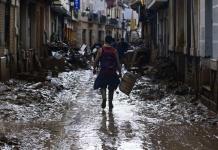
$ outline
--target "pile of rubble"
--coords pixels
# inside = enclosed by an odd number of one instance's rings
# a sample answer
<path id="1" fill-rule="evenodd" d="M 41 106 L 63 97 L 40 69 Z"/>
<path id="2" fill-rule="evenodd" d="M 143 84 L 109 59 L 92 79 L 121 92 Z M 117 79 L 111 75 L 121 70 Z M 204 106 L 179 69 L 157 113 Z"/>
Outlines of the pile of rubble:
<path id="1" fill-rule="evenodd" d="M 164 120 L 178 121 L 188 123 L 194 123 L 201 122 L 212 125 L 218 125 L 218 116 L 217 114 L 212 112 L 205 107 L 200 101 L 195 99 L 195 94 L 191 88 L 189 86 L 181 84 L 181 85 L 174 82 L 167 82 L 163 80 L 158 80 L 158 82 L 145 76 L 142 76 L 139 80 L 134 88 L 133 92 L 133 95 L 138 95 L 137 99 L 141 99 L 142 101 L 146 101 L 145 105 L 148 105 L 144 107 L 151 107 L 151 110 Z"/>
<path id="2" fill-rule="evenodd" d="M 80 71 L 69 72 L 60 73 L 57 78 L 48 75 L 44 81 L 37 82 L 31 81 L 12 79 L 5 82 L 0 82 L 0 145 L 0 149 L 20 149 L 21 144 L 20 137 L 23 137 L 24 131 L 27 134 L 33 134 L 40 137 L 50 135 L 45 131 L 41 132 L 35 127 L 33 131 L 29 131 L 28 128 L 33 125 L 40 125 L 44 126 L 44 123 L 50 122 L 52 123 L 61 121 L 65 112 L 71 104 L 75 99 L 74 94 L 76 95 L 75 85 L 80 81 L 75 80 L 75 77 L 78 77 L 80 75 Z M 15 132 L 21 132 L 20 135 L 14 135 L 10 133 L 14 131 L 15 128 Z M 21 142 L 27 142 L 26 144 L 32 143 L 27 139 Z M 19 127 L 24 125 L 27 130 Z M 36 136 L 32 139 L 38 139 Z M 39 141 L 44 139 L 39 138 Z M 11 123 L 15 121 L 17 123 Z M 21 129 L 23 131 L 17 131 Z M 7 128 L 4 127 L 7 126 Z M 19 136 L 19 138 L 16 137 Z M 29 136 L 26 137 L 29 138 Z"/>
<path id="3" fill-rule="evenodd" d="M 16 78 L 21 80 L 36 81 L 43 81 L 45 80 L 47 75 L 51 75 L 53 77 L 57 77 L 60 72 L 66 72 L 79 69 L 88 69 L 90 66 L 90 62 L 91 54 L 87 54 L 86 51 L 87 51 L 86 46 L 84 48 L 78 49 L 74 49 L 67 45 L 67 44 L 60 42 L 54 42 L 52 43 L 47 45 L 48 54 L 47 57 L 39 61 L 38 62 L 36 66 L 36 61 L 33 69 L 22 71 L 16 74 Z"/>
<path id="4" fill-rule="evenodd" d="M 137 86 L 134 87 L 134 89 L 133 93 L 135 94 L 139 94 L 143 99 L 144 100 L 157 100 L 161 99 L 165 96 L 166 96 L 167 92 L 166 94 L 165 87 L 164 89 L 161 85 L 157 84 L 150 84 L 151 81 L 146 78 L 142 78 L 144 79 L 140 79 L 140 81 L 138 81 Z"/>
<path id="5" fill-rule="evenodd" d="M 60 81 L 56 81 L 59 80 L 55 78 L 51 78 L 50 81 L 36 82 L 31 82 L 12 79 L 6 82 L 0 82 L 0 119 L 1 125 L 0 132 L 0 149 L 11 149 L 16 150 L 20 149 L 20 141 L 12 136 L 7 134 L 8 131 L 4 128 L 7 121 L 11 126 L 10 122 L 20 122 L 24 123 L 29 121 L 33 122 L 43 120 L 41 121 L 60 119 L 62 114 L 61 111 L 63 111 L 66 106 L 66 104 L 57 98 L 56 98 L 62 88 L 63 90 L 63 86 Z"/>
<path id="6" fill-rule="evenodd" d="M 163 119 L 168 119 L 173 120 L 172 118 L 180 117 L 178 118 L 181 119 L 181 122 L 191 123 L 202 122 L 212 125 L 218 125 L 218 114 L 214 113 L 209 110 L 197 99 L 195 91 L 190 87 L 182 82 L 178 82 L 176 76 L 177 74 L 176 67 L 170 60 L 166 59 L 161 59 L 153 66 L 147 66 L 147 68 L 144 72 L 144 77 L 143 75 L 134 88 L 133 93 L 139 95 L 140 99 L 144 101 L 148 101 L 148 107 L 154 105 L 155 109 L 159 109 L 161 110 L 159 115 L 161 116 L 164 114 L 169 114 L 169 116 L 163 116 Z M 176 114 L 180 114 L 180 116 L 176 116 Z"/>
<path id="7" fill-rule="evenodd" d="M 85 54 L 86 47 L 83 49 L 73 49 L 69 46 L 66 44 L 58 42 L 59 43 L 52 43 L 48 45 L 49 56 L 43 63 L 45 67 L 43 68 L 50 70 L 55 73 L 58 72 L 68 71 L 73 70 L 80 68 L 84 69 L 88 67 L 88 63 L 89 57 L 86 52 Z"/>
<path id="8" fill-rule="evenodd" d="M 148 69 L 144 71 L 144 75 L 145 74 L 152 78 L 156 80 L 162 80 L 175 81 L 176 79 L 177 71 L 176 73 L 176 68 L 175 64 L 168 59 L 159 59 L 155 65 L 153 66 L 147 67 Z"/>
<path id="9" fill-rule="evenodd" d="M 0 148 L 4 147 L 5 148 L 16 150 L 19 150 L 19 144 L 21 143 L 19 143 L 18 139 L 14 138 L 9 138 L 4 135 L 5 134 L 0 134 Z"/>
<path id="10" fill-rule="evenodd" d="M 38 118 L 49 117 L 46 119 L 51 118 L 55 116 L 50 117 L 59 109 L 62 109 L 63 105 L 61 101 L 55 98 L 57 96 L 58 92 L 62 90 L 63 89 L 63 85 L 61 83 L 58 78 L 51 78 L 50 81 L 38 82 L 31 82 L 16 80 L 12 79 L 4 83 L 0 83 L 0 120 L 9 121 L 14 120 L 25 121 L 30 120 L 34 120 Z"/>

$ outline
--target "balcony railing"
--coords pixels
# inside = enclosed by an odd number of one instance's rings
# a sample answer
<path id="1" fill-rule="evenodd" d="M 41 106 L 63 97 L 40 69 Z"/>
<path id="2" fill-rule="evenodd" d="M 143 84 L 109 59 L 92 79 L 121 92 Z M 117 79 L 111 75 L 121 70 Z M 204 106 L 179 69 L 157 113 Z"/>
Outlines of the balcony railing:
<path id="1" fill-rule="evenodd" d="M 114 28 L 121 28 L 121 25 L 117 19 L 113 18 L 112 18 L 108 20 L 107 25 Z"/>
<path id="2" fill-rule="evenodd" d="M 112 18 L 112 19 L 109 20 L 109 24 L 114 25 L 114 26 L 118 25 L 118 23 L 117 19 Z"/>
<path id="3" fill-rule="evenodd" d="M 88 20 L 89 22 L 98 23 L 99 21 L 99 15 L 95 13 L 89 13 L 88 16 Z"/>

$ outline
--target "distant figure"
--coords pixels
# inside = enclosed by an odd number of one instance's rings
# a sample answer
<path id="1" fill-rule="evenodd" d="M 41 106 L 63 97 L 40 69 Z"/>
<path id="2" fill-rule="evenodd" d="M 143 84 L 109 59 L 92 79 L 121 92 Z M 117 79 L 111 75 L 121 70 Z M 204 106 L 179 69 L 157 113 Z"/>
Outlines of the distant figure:
<path id="1" fill-rule="evenodd" d="M 125 52 L 127 52 L 129 46 L 127 42 L 124 41 L 124 38 L 121 38 L 121 42 L 117 44 L 117 51 L 118 49 L 119 58 L 121 62 L 122 64 L 123 62 Z"/>
<path id="2" fill-rule="evenodd" d="M 113 106 L 113 104 L 112 104 L 114 92 L 117 88 L 120 82 L 119 77 L 122 77 L 121 76 L 121 68 L 118 55 L 117 50 L 111 46 L 112 42 L 112 37 L 110 36 L 106 36 L 105 41 L 105 45 L 104 43 L 103 47 L 98 50 L 96 58 L 94 64 L 94 68 L 93 72 L 95 75 L 96 71 L 96 67 L 98 62 L 100 62 L 100 71 L 95 81 L 94 85 L 94 89 L 101 89 L 102 98 L 103 100 L 101 105 L 103 109 L 106 107 L 106 88 L 108 88 L 109 92 L 108 98 L 109 100 L 109 110 L 112 110 Z M 119 72 L 119 76 L 118 76 L 116 72 L 118 70 Z"/>
<path id="3" fill-rule="evenodd" d="M 91 48 L 91 52 L 93 57 L 94 60 L 97 54 L 97 51 L 103 46 L 99 43 L 95 43 Z"/>
<path id="4" fill-rule="evenodd" d="M 113 48 L 117 49 L 117 43 L 115 39 L 113 37 L 112 39 L 112 43 L 110 44 Z"/>

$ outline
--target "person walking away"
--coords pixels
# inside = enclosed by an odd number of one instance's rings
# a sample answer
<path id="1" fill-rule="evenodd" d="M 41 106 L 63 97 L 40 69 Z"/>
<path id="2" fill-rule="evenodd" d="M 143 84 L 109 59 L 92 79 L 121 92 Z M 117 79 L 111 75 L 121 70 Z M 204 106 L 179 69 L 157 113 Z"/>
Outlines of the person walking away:
<path id="1" fill-rule="evenodd" d="M 96 67 L 99 61 L 100 63 L 100 71 L 95 81 L 94 85 L 94 89 L 98 89 L 100 88 L 102 96 L 102 103 L 101 107 L 104 109 L 106 106 L 106 89 L 108 89 L 108 96 L 109 110 L 112 110 L 113 108 L 113 102 L 112 104 L 114 92 L 117 88 L 120 82 L 119 77 L 121 77 L 121 68 L 118 55 L 117 50 L 111 46 L 112 42 L 112 37 L 110 36 L 106 36 L 105 39 L 105 43 L 102 48 L 101 47 L 97 53 L 97 54 L 96 58 L 94 62 L 94 66 L 93 73 L 96 74 Z M 118 70 L 119 74 L 118 76 L 117 72 Z"/>
<path id="2" fill-rule="evenodd" d="M 119 55 L 119 59 L 121 62 L 122 64 L 124 61 L 124 55 L 127 51 L 129 47 L 128 43 L 126 42 L 125 42 L 124 38 L 121 38 L 121 42 L 119 42 L 117 46 L 117 50 Z"/>

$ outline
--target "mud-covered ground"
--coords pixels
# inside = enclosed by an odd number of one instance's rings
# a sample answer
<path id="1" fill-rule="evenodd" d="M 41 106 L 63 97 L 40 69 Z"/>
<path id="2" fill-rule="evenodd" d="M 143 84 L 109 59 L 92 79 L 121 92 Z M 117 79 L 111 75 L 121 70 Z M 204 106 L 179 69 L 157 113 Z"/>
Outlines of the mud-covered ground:
<path id="1" fill-rule="evenodd" d="M 170 85 L 165 82 L 161 82 L 144 76 L 139 79 L 131 95 L 127 96 L 117 90 L 114 99 L 114 108 L 112 112 L 108 112 L 108 107 L 104 110 L 100 109 L 101 101 L 101 97 L 99 91 L 93 91 L 93 82 L 95 77 L 90 70 L 81 70 L 79 71 L 61 73 L 58 78 L 52 78 L 51 81 L 32 83 L 23 81 L 11 80 L 5 83 L 1 83 L 0 94 L 0 149 L 10 150 L 11 149 L 19 149 L 26 150 L 33 149 L 76 150 L 80 149 L 85 150 L 144 150 L 149 149 L 154 150 L 158 149 L 177 150 L 183 149 L 216 150 L 218 146 L 218 118 L 216 114 L 211 112 L 198 101 L 193 100 L 194 96 L 190 88 Z"/>

